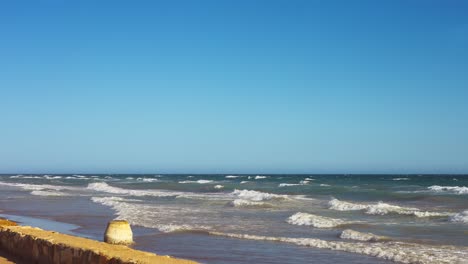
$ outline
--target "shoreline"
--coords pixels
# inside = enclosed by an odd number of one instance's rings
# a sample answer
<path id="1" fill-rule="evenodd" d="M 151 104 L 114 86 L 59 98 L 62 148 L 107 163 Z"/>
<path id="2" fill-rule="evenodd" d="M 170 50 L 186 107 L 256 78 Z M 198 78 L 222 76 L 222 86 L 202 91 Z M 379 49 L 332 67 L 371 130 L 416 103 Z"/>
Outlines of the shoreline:
<path id="1" fill-rule="evenodd" d="M 30 261 L 38 261 L 42 263 L 116 263 L 123 264 L 139 263 L 184 264 L 196 264 L 197 262 L 189 260 L 179 259 L 168 256 L 163 256 L 148 252 L 133 249 L 126 246 L 109 244 L 102 242 L 81 237 L 58 232 L 45 230 L 35 227 L 18 225 L 14 222 L 7 219 L 0 218 L 0 263 L 18 263 Z"/>

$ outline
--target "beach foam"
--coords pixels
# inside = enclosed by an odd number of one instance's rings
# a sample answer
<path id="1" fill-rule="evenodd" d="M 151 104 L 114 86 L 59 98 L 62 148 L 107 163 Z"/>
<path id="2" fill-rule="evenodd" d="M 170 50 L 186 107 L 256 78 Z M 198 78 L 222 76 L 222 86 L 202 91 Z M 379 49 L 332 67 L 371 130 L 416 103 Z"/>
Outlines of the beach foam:
<path id="1" fill-rule="evenodd" d="M 437 192 L 446 192 L 453 193 L 461 195 L 462 194 L 468 194 L 468 187 L 462 186 L 463 187 L 457 186 L 442 186 L 435 185 L 428 187 L 429 190 Z"/>
<path id="2" fill-rule="evenodd" d="M 287 219 L 288 224 L 299 225 L 303 225 L 310 226 L 318 228 L 331 228 L 346 224 L 346 222 L 342 220 L 317 215 L 306 213 L 298 212 Z"/>
<path id="3" fill-rule="evenodd" d="M 435 263 L 442 264 L 465 263 L 468 258 L 468 252 L 466 248 L 451 246 L 438 246 L 417 244 L 413 243 L 393 242 L 377 242 L 373 243 L 363 242 L 352 242 L 332 241 L 310 238 L 299 238 L 277 237 L 217 232 L 209 232 L 209 234 L 219 236 L 242 239 L 265 241 L 290 243 L 295 245 L 349 252 L 372 256 L 379 258 L 402 263 L 411 263 L 426 264 Z"/>
<path id="4" fill-rule="evenodd" d="M 113 197 L 91 197 L 92 201 L 109 207 L 113 209 L 117 215 L 116 220 L 126 220 L 133 225 L 141 226 L 149 228 L 155 228 L 162 232 L 191 231 L 206 231 L 210 230 L 210 227 L 203 225 L 180 223 L 177 222 L 181 221 L 186 221 L 188 216 L 178 217 L 176 214 L 185 213 L 183 209 L 176 207 L 154 206 L 143 203 L 143 200 L 125 198 L 112 196 Z M 172 215 L 174 219 L 172 221 L 163 219 L 165 217 L 170 216 Z M 196 210 L 191 209 L 190 212 L 196 212 Z"/>

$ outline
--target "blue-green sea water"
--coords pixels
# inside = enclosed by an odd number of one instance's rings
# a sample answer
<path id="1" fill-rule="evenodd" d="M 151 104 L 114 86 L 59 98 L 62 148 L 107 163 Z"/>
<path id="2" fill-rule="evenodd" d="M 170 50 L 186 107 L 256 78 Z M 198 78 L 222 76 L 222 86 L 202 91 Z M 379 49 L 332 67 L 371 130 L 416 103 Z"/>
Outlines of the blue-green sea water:
<path id="1" fill-rule="evenodd" d="M 310 263 L 312 259 L 319 263 L 384 263 L 391 261 L 406 263 L 466 263 L 468 256 L 468 175 L 232 175 L 199 175 L 195 174 L 173 175 L 107 175 L 94 174 L 72 175 L 0 175 L 0 213 L 27 216 L 64 222 L 79 226 L 73 233 L 100 240 L 107 221 L 114 219 L 125 219 L 131 223 L 135 234 L 135 248 L 192 259 L 205 263 Z"/>

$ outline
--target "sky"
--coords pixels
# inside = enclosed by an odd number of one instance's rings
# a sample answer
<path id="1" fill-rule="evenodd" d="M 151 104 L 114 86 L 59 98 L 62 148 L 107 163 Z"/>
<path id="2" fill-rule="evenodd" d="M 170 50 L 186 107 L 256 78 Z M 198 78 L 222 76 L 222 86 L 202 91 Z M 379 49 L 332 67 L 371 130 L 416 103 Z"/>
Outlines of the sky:
<path id="1" fill-rule="evenodd" d="M 71 1 L 56 0 L 0 2 L 0 173 L 468 173 L 468 1 L 444 1 L 312 1 L 239 0 L 187 1 L 97 1 L 93 0 Z"/>

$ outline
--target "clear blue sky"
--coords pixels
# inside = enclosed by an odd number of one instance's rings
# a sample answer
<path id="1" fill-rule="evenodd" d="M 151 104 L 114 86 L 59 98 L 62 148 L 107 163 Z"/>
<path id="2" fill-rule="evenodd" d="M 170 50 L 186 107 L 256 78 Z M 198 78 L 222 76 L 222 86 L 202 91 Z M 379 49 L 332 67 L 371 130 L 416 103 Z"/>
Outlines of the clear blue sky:
<path id="1" fill-rule="evenodd" d="M 18 1 L 0 2 L 0 172 L 50 172 L 223 173 L 362 173 L 468 173 L 468 1 L 271 1 L 234 0 L 192 1 L 59 1 Z"/>

